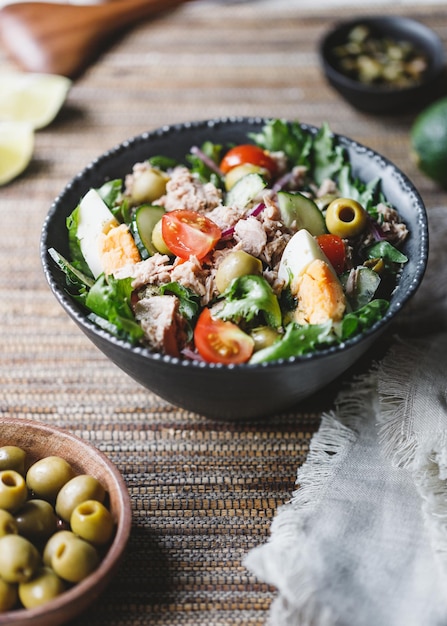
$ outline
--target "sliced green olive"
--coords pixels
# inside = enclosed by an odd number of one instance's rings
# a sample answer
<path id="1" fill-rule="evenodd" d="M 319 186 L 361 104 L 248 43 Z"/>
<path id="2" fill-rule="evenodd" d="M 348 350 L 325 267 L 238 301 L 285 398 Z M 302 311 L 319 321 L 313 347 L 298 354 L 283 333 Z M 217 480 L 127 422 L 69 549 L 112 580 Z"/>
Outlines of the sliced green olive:
<path id="1" fill-rule="evenodd" d="M 358 235 L 366 229 L 368 219 L 368 215 L 361 205 L 355 200 L 348 198 L 338 198 L 331 202 L 327 208 L 325 217 L 327 229 L 332 234 L 337 235 L 342 238 L 350 238 Z"/>

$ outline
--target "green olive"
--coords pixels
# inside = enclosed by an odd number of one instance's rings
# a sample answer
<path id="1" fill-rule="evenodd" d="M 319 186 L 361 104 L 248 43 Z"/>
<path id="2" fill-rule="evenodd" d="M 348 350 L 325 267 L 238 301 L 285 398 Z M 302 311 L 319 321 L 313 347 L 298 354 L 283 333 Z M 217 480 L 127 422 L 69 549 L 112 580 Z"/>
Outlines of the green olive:
<path id="1" fill-rule="evenodd" d="M 28 493 L 25 481 L 22 475 L 13 470 L 4 470 L 0 472 L 0 508 L 13 512 L 19 509 L 27 499 Z"/>
<path id="2" fill-rule="evenodd" d="M 51 566 L 52 559 L 54 555 L 60 544 L 68 541 L 75 537 L 74 533 L 70 530 L 59 530 L 50 537 L 46 543 L 43 552 L 43 563 L 47 566 Z"/>
<path id="3" fill-rule="evenodd" d="M 276 330 L 268 326 L 261 326 L 261 327 L 254 328 L 250 334 L 254 341 L 254 352 L 270 346 L 277 341 L 280 335 Z"/>
<path id="4" fill-rule="evenodd" d="M 95 500 L 87 500 L 78 505 L 73 511 L 70 520 L 70 525 L 73 532 L 82 538 L 96 545 L 103 545 L 108 543 L 112 537 L 114 532 L 114 519 L 110 512 L 102 503 Z"/>
<path id="5" fill-rule="evenodd" d="M 66 585 L 62 579 L 49 567 L 42 566 L 36 572 L 32 579 L 26 582 L 19 584 L 18 591 L 19 597 L 21 602 L 25 608 L 30 609 L 44 604 L 58 596 L 65 591 Z"/>
<path id="6" fill-rule="evenodd" d="M 0 614 L 9 610 L 13 609 L 18 602 L 18 593 L 16 584 L 9 583 L 5 581 L 0 578 Z"/>
<path id="7" fill-rule="evenodd" d="M 18 528 L 17 523 L 13 515 L 8 511 L 4 509 L 0 509 L 0 537 L 11 534 L 18 534 Z"/>
<path id="8" fill-rule="evenodd" d="M 12 583 L 17 583 L 24 582 L 31 579 L 41 562 L 41 557 L 36 547 L 27 539 L 19 535 L 11 534 L 0 537 L 0 577 L 7 582 Z"/>
<path id="9" fill-rule="evenodd" d="M 159 253 L 168 255 L 172 256 L 172 253 L 166 244 L 163 238 L 162 231 L 162 220 L 160 219 L 155 225 L 152 232 L 152 243 L 156 249 Z"/>
<path id="10" fill-rule="evenodd" d="M 46 546 L 44 553 L 44 563 L 48 558 L 48 554 L 51 553 L 51 566 L 58 576 L 67 581 L 73 583 L 79 582 L 85 578 L 97 568 L 99 561 L 99 554 L 93 545 L 72 533 L 67 534 L 66 531 L 61 531 L 65 535 L 57 537 L 61 533 L 57 533 L 49 540 L 53 542 L 50 547 Z"/>
<path id="11" fill-rule="evenodd" d="M 246 275 L 260 275 L 262 272 L 262 262 L 257 258 L 249 254 L 242 250 L 234 250 L 226 255 L 218 266 L 215 278 L 216 286 L 219 292 L 223 293 L 230 284 L 233 279 Z"/>
<path id="12" fill-rule="evenodd" d="M 57 497 L 55 506 L 56 512 L 63 520 L 70 521 L 71 515 L 76 506 L 86 500 L 97 500 L 102 503 L 105 498 L 105 490 L 98 480 L 94 477 L 86 474 L 82 474 L 74 477 L 61 489 Z"/>
<path id="13" fill-rule="evenodd" d="M 162 171 L 156 168 L 151 167 L 133 175 L 134 177 L 131 192 L 131 199 L 134 204 L 152 203 L 166 193 L 166 185 L 169 179 L 169 177 Z"/>
<path id="14" fill-rule="evenodd" d="M 355 200 L 347 198 L 338 198 L 331 202 L 327 208 L 325 219 L 327 228 L 329 232 L 342 238 L 346 238 L 355 237 L 365 230 L 368 219 L 368 215 L 361 205 Z"/>
<path id="15" fill-rule="evenodd" d="M 61 487 L 71 479 L 75 474 L 74 470 L 66 460 L 58 456 L 48 456 L 37 461 L 29 468 L 26 477 L 27 487 L 38 497 L 50 501 L 54 501 Z"/>
<path id="16" fill-rule="evenodd" d="M 15 519 L 18 527 L 19 533 L 33 541 L 45 540 L 57 530 L 57 517 L 52 506 L 48 501 L 39 499 L 31 499 L 27 501 L 15 515 Z"/>
<path id="17" fill-rule="evenodd" d="M 8 469 L 14 470 L 24 476 L 25 472 L 26 453 L 21 447 L 7 445 L 0 447 L 0 471 Z"/>

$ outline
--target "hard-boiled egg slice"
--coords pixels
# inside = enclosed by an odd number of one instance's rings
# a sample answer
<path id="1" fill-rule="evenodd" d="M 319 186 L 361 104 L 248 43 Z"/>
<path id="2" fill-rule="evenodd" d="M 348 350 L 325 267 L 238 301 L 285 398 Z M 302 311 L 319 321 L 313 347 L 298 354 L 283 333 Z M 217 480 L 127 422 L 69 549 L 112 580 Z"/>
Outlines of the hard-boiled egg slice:
<path id="1" fill-rule="evenodd" d="M 293 284 L 306 269 L 312 261 L 319 259 L 326 262 L 332 271 L 336 274 L 329 261 L 316 240 L 306 229 L 301 229 L 295 233 L 288 243 L 283 253 L 280 263 L 278 273 L 280 278 L 290 285 L 292 291 L 294 293 Z"/>
<path id="2" fill-rule="evenodd" d="M 99 247 L 99 240 L 100 236 L 106 234 L 112 228 L 117 227 L 119 223 L 102 199 L 96 190 L 91 189 L 82 199 L 79 205 L 77 235 L 82 253 L 86 262 L 95 278 L 97 278 L 104 270 Z"/>

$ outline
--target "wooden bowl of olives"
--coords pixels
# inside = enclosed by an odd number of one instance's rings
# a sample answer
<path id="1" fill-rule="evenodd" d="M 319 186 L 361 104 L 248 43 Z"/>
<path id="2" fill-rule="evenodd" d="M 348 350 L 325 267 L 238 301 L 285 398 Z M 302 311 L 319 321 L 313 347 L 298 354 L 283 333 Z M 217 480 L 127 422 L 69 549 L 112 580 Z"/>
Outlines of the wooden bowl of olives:
<path id="1" fill-rule="evenodd" d="M 372 114 L 400 114 L 423 107 L 431 100 L 441 93 L 444 70 L 445 56 L 442 42 L 436 33 L 425 25 L 413 19 L 395 16 L 366 16 L 339 23 L 322 38 L 319 49 L 320 59 L 324 74 L 330 85 L 347 101 L 355 108 Z"/>
<path id="2" fill-rule="evenodd" d="M 131 511 L 130 498 L 122 476 L 112 462 L 92 445 L 64 430 L 30 420 L 0 417 L 0 626 L 56 626 L 67 622 L 82 612 L 96 599 L 113 577 L 125 549 L 131 529 Z"/>

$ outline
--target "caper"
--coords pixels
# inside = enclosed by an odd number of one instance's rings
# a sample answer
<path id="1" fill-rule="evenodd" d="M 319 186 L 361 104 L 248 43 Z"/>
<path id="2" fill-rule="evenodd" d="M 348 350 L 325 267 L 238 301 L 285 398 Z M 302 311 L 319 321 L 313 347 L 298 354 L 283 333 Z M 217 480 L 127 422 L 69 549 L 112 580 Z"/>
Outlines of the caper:
<path id="1" fill-rule="evenodd" d="M 27 486 L 38 498 L 42 498 L 50 501 L 54 501 L 61 487 L 71 479 L 75 474 L 74 470 L 66 460 L 58 456 L 48 456 L 37 461 L 29 468 L 26 477 Z"/>
<path id="2" fill-rule="evenodd" d="M 325 219 L 327 228 L 329 232 L 342 238 L 346 238 L 355 237 L 365 230 L 368 219 L 368 215 L 361 205 L 355 200 L 348 198 L 338 198 L 331 202 L 327 208 Z"/>
<path id="3" fill-rule="evenodd" d="M 26 474 L 25 473 L 26 452 L 22 448 L 15 446 L 8 445 L 0 447 L 0 471 L 10 469 L 16 471 L 22 475 Z"/>
<path id="4" fill-rule="evenodd" d="M 274 329 L 268 326 L 262 326 L 260 327 L 254 328 L 250 334 L 254 341 L 254 352 L 270 346 L 277 341 L 280 336 L 278 332 Z"/>
<path id="5" fill-rule="evenodd" d="M 70 521 L 71 515 L 76 506 L 86 500 L 96 500 L 103 502 L 105 498 L 105 491 L 103 487 L 95 477 L 86 474 L 82 474 L 76 476 L 64 485 L 58 494 L 55 507 L 57 515 L 66 521 Z"/>
<path id="6" fill-rule="evenodd" d="M 49 567 L 41 566 L 36 572 L 32 579 L 26 582 L 20 583 L 18 587 L 18 594 L 21 602 L 25 608 L 30 609 L 42 605 L 58 596 L 65 591 L 66 585 L 62 579 Z"/>
<path id="7" fill-rule="evenodd" d="M 74 583 L 80 582 L 96 569 L 99 562 L 99 554 L 92 544 L 77 536 L 72 533 L 68 534 L 65 533 L 61 538 L 57 536 L 61 533 L 57 533 L 51 538 L 53 541 L 51 563 L 52 569 L 63 579 L 69 582 Z"/>
<path id="8" fill-rule="evenodd" d="M 18 601 L 18 597 L 17 584 L 9 583 L 4 580 L 0 578 L 0 613 L 8 611 L 14 608 Z"/>
<path id="9" fill-rule="evenodd" d="M 261 275 L 262 271 L 262 262 L 257 258 L 242 250 L 234 250 L 226 255 L 218 266 L 215 278 L 216 286 L 219 292 L 223 293 L 230 284 L 233 279 L 246 275 Z"/>
<path id="10" fill-rule="evenodd" d="M 44 540 L 56 531 L 57 527 L 57 517 L 52 506 L 48 501 L 39 499 L 31 499 L 27 501 L 15 515 L 15 519 L 18 527 L 19 533 L 23 536 L 35 541 Z"/>
<path id="11" fill-rule="evenodd" d="M 25 481 L 22 475 L 13 470 L 4 470 L 0 472 L 0 508 L 13 512 L 20 508 L 27 498 L 28 493 Z"/>
<path id="12" fill-rule="evenodd" d="M 0 538 L 0 577 L 7 582 L 12 583 L 19 583 L 31 579 L 41 562 L 41 557 L 36 547 L 27 539 L 19 535 L 9 534 Z"/>
<path id="13" fill-rule="evenodd" d="M 87 500 L 78 505 L 73 511 L 70 520 L 70 525 L 73 532 L 82 538 L 96 545 L 103 545 L 109 542 L 112 537 L 114 530 L 114 520 L 109 510 L 100 502 L 93 500 Z"/>
<path id="14" fill-rule="evenodd" d="M 18 534 L 18 528 L 17 523 L 13 515 L 8 511 L 4 509 L 0 509 L 0 537 L 11 534 Z"/>

